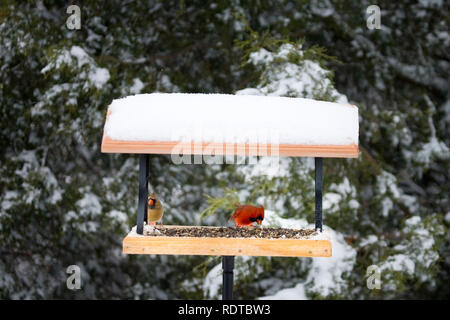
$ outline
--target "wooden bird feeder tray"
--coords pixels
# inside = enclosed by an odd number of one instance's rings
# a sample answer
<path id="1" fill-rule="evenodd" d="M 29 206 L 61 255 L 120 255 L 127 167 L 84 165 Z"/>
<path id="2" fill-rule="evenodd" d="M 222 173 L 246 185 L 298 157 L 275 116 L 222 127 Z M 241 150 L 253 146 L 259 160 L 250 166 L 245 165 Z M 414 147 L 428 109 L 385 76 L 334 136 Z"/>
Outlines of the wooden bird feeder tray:
<path id="1" fill-rule="evenodd" d="M 320 239 L 314 237 L 289 238 L 224 236 L 220 237 L 208 236 L 208 232 L 215 233 L 217 227 L 197 226 L 163 226 L 168 229 L 181 228 L 185 231 L 202 230 L 203 236 L 144 235 L 144 222 L 147 206 L 149 167 L 149 154 L 269 156 L 315 157 L 315 231 L 322 233 L 322 158 L 358 158 L 358 110 L 355 106 L 297 98 L 222 95 L 218 94 L 145 94 L 114 100 L 108 109 L 102 141 L 101 151 L 105 153 L 121 153 L 140 154 L 138 214 L 136 232 L 132 232 L 123 239 L 123 252 L 129 254 L 200 255 L 223 255 L 224 281 L 223 298 L 231 300 L 234 262 L 233 256 L 331 257 L 332 253 L 331 242 L 327 239 Z M 235 132 L 247 127 L 259 131 L 263 127 L 265 132 L 279 132 L 276 141 L 257 141 L 250 139 L 244 142 L 226 138 L 218 141 L 211 135 L 218 130 Z M 200 126 L 206 138 L 178 139 L 174 138 L 173 132 L 182 129 L 186 132 L 194 131 Z M 150 119 L 158 119 L 153 124 Z"/>
<path id="2" fill-rule="evenodd" d="M 300 238 L 273 238 L 251 237 L 234 237 L 224 236 L 229 232 L 226 229 L 221 236 L 178 236 L 156 235 L 148 236 L 144 231 L 144 235 L 128 235 L 123 242 L 123 252 L 129 254 L 151 254 L 174 255 L 209 255 L 232 256 L 269 256 L 292 257 L 330 257 L 332 253 L 331 244 L 329 240 L 319 239 L 308 239 L 308 235 Z M 160 229 L 178 229 L 189 235 L 194 233 L 214 235 L 214 231 L 220 229 L 220 227 L 203 226 L 165 226 Z M 314 230 L 291 230 L 286 231 L 308 231 L 317 235 Z M 268 229 L 253 228 L 254 233 Z"/>

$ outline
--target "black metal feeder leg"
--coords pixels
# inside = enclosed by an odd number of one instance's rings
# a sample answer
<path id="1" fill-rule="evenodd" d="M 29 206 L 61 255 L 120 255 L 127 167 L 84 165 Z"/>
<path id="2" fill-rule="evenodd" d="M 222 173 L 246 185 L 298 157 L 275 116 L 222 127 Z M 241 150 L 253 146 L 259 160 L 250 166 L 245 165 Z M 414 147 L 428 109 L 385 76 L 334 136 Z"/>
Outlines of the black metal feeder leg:
<path id="1" fill-rule="evenodd" d="M 233 276 L 234 264 L 234 256 L 222 256 L 223 278 L 222 299 L 223 300 L 232 300 L 233 298 L 233 280 L 234 274 Z"/>
<path id="2" fill-rule="evenodd" d="M 144 220 L 146 220 L 147 203 L 148 191 L 148 180 L 147 180 L 149 169 L 149 154 L 141 154 L 139 157 L 139 192 L 138 207 L 137 224 L 137 228 L 136 232 L 139 234 L 143 234 Z"/>
<path id="3" fill-rule="evenodd" d="M 321 229 L 320 230 L 321 233 L 322 231 L 322 191 L 323 183 L 322 179 L 323 175 L 323 159 L 319 157 L 318 159 L 316 156 L 315 161 L 315 230 Z"/>

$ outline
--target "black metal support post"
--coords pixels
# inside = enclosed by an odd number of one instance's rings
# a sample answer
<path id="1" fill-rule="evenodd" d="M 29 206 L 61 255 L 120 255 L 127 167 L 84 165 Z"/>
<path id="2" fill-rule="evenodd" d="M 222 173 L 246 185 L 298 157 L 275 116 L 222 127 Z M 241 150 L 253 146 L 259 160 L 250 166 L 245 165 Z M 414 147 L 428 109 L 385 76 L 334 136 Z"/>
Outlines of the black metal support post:
<path id="1" fill-rule="evenodd" d="M 138 207 L 137 224 L 137 228 L 136 232 L 139 234 L 143 234 L 143 230 L 144 222 L 146 219 L 147 204 L 148 190 L 148 180 L 147 180 L 149 169 L 149 154 L 141 154 L 139 157 L 139 192 Z"/>
<path id="2" fill-rule="evenodd" d="M 319 228 L 321 233 L 322 231 L 322 191 L 323 183 L 322 179 L 323 175 L 323 159 L 320 157 L 316 157 L 315 160 L 315 228 L 317 231 Z"/>
<path id="3" fill-rule="evenodd" d="M 233 296 L 233 282 L 234 274 L 233 276 L 234 266 L 234 256 L 222 256 L 223 278 L 222 299 L 223 300 L 232 300 Z"/>

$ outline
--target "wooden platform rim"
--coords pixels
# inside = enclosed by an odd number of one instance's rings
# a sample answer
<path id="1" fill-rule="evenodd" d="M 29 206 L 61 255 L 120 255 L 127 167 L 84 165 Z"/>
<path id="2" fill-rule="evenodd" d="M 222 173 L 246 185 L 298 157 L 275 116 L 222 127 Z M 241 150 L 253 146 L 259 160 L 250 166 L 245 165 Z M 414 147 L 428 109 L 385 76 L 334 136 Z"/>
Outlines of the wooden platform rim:
<path id="1" fill-rule="evenodd" d="M 203 239 L 201 240 L 210 239 L 218 239 L 227 240 L 231 239 L 242 240 L 266 240 L 264 241 L 273 240 L 279 240 L 286 241 L 290 240 L 297 241 L 329 241 L 329 239 L 319 239 L 297 238 L 272 238 L 250 237 L 191 237 L 181 236 L 183 237 L 177 236 L 155 236 L 141 235 L 138 234 L 134 235 L 128 235 L 123 239 L 130 238 L 143 238 L 147 239 L 149 238 L 154 239 L 152 238 L 167 239 L 175 239 L 173 238 L 186 240 L 188 241 L 194 239 Z"/>
<path id="2" fill-rule="evenodd" d="M 220 256 L 228 255 L 237 256 L 267 256 L 290 257 L 332 257 L 332 246 L 330 240 L 322 239 L 251 238 L 219 237 L 179 237 L 157 236 L 133 235 L 127 235 L 123 240 L 123 253 L 128 254 L 146 254 L 169 255 L 197 255 Z"/>

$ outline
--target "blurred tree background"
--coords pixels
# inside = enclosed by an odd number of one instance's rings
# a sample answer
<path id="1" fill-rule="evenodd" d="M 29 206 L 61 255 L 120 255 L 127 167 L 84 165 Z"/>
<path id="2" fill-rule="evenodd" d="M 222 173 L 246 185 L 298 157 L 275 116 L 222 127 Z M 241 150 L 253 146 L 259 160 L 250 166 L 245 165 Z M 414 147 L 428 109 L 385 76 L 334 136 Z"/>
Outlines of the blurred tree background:
<path id="1" fill-rule="evenodd" d="M 333 259 L 238 258 L 235 289 L 237 298 L 307 298 L 374 299 L 449 298 L 450 265 L 449 206 L 450 182 L 450 111 L 449 82 L 450 65 L 449 6 L 444 0 L 396 1 L 377 1 L 381 11 L 381 29 L 369 30 L 366 25 L 368 1 L 232 1 L 115 1 L 37 1 L 1 0 L 0 11 L 0 298 L 19 299 L 51 298 L 139 299 L 216 298 L 220 295 L 220 259 L 212 257 L 168 256 L 126 256 L 121 253 L 121 240 L 135 222 L 138 190 L 138 156 L 100 154 L 104 117 L 112 99 L 138 93 L 167 92 L 233 93 L 303 97 L 356 104 L 360 110 L 360 159 L 325 159 L 324 164 L 324 222 L 334 239 Z M 220 199 L 233 191 L 241 201 L 263 203 L 271 214 L 268 223 L 291 225 L 313 223 L 313 167 L 311 159 L 282 158 L 280 172 L 268 175 L 264 165 L 172 165 L 169 156 L 151 156 L 151 186 L 166 203 L 165 224 L 226 224 L 228 212 L 222 211 L 200 222 L 199 215 L 208 205 L 204 194 Z M 75 264 L 82 268 L 82 290 L 70 291 L 66 286 L 66 267 Z M 369 290 L 366 285 L 366 268 L 375 263 L 381 270 L 381 290 Z M 66 9 L 72 2 L 81 8 L 81 30 L 68 30 Z"/>

